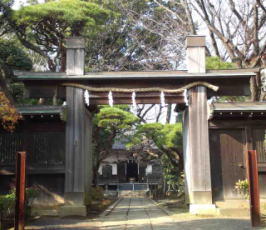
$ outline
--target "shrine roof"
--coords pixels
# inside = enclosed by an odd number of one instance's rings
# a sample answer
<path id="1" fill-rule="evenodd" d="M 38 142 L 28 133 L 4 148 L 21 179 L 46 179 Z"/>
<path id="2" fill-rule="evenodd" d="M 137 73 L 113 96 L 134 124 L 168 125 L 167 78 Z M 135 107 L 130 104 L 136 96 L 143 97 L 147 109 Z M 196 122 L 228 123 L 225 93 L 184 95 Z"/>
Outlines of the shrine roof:
<path id="1" fill-rule="evenodd" d="M 76 75 L 78 76 L 70 75 L 66 75 L 66 73 L 38 72 L 18 72 L 20 71 L 15 72 L 16 79 L 20 81 L 43 80 L 77 80 L 102 80 L 113 79 L 111 80 L 120 79 L 160 79 L 164 78 L 173 79 L 205 79 L 214 79 L 232 77 L 246 77 L 255 76 L 259 69 L 233 69 L 229 70 L 210 70 L 205 73 L 187 73 L 187 71 L 153 71 L 131 72 L 99 72 L 87 73 L 84 75 Z"/>
<path id="2" fill-rule="evenodd" d="M 232 112 L 234 111 L 239 112 L 243 111 L 244 112 L 266 111 L 266 102 L 228 102 L 224 103 L 214 103 L 213 106 L 213 110 L 216 112 Z"/>
<path id="3" fill-rule="evenodd" d="M 266 102 L 228 102 L 226 103 L 216 103 L 212 104 L 211 109 L 211 114 L 212 114 L 211 118 L 215 120 L 233 120 L 231 119 L 238 120 L 261 120 L 265 121 L 266 117 Z"/>

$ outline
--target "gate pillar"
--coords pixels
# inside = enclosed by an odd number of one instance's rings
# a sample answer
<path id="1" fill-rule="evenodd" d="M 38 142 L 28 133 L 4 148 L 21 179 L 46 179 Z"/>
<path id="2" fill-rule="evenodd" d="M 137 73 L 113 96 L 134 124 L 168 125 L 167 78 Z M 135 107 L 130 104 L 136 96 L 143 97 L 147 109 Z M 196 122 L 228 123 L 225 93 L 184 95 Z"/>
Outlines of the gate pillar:
<path id="1" fill-rule="evenodd" d="M 190 212 L 195 214 L 204 213 L 215 212 L 215 207 L 212 203 L 211 172 L 210 163 L 209 138 L 207 103 L 207 89 L 203 86 L 198 86 L 189 90 L 188 94 L 189 100 L 189 105 L 184 115 L 184 160 L 187 190 L 190 206 Z M 205 37 L 201 36 L 189 36 L 187 39 L 187 64 L 189 73 L 205 73 Z"/>
<path id="2" fill-rule="evenodd" d="M 86 216 L 86 207 L 84 203 L 85 193 L 90 189 L 92 178 L 92 153 L 91 149 L 92 145 L 91 143 L 92 135 L 92 119 L 90 114 L 85 107 L 84 103 L 83 90 L 81 89 L 70 87 L 66 87 L 67 114 L 66 129 L 66 149 L 65 172 L 65 204 L 60 211 L 60 216 L 77 215 Z M 68 40 L 67 41 L 67 75 L 84 75 L 84 40 L 79 38 L 73 38 Z"/>

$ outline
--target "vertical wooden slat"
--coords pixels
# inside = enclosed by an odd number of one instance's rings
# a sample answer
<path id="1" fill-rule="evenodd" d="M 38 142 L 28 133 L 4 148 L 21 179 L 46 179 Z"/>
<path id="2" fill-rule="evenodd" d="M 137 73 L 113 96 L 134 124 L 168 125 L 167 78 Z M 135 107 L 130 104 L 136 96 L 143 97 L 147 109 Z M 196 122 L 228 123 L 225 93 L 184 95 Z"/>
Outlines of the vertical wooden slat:
<path id="1" fill-rule="evenodd" d="M 26 164 L 26 152 L 17 152 L 16 157 L 16 195 L 15 214 L 15 230 L 24 230 L 25 207 L 25 184 Z"/>
<path id="2" fill-rule="evenodd" d="M 265 129 L 263 128 L 254 128 L 252 134 L 253 144 L 253 148 L 251 149 L 255 149 L 257 153 L 257 157 L 258 163 L 266 163 L 266 152 L 264 151 Z"/>
<path id="3" fill-rule="evenodd" d="M 252 226 L 259 226 L 260 224 L 260 206 L 259 187 L 258 175 L 257 160 L 257 155 L 255 150 L 251 150 L 247 151 L 247 158 L 246 156 L 247 164 L 247 172 L 249 184 L 250 204 L 250 211 Z"/>

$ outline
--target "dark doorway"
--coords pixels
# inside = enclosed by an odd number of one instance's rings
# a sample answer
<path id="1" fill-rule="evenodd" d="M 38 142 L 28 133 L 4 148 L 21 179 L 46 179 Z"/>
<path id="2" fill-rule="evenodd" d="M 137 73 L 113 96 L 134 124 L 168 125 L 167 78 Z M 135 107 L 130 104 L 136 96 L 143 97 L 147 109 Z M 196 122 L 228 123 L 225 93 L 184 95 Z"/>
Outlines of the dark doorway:
<path id="1" fill-rule="evenodd" d="M 123 183 L 127 182 L 126 173 L 126 163 L 124 162 L 119 162 L 118 165 L 118 177 L 119 183 Z"/>
<path id="2" fill-rule="evenodd" d="M 112 166 L 110 165 L 104 165 L 102 169 L 102 174 L 105 179 L 107 179 L 112 177 Z"/>
<path id="3" fill-rule="evenodd" d="M 213 197 L 215 201 L 221 200 L 241 198 L 239 194 L 234 190 L 235 184 L 238 180 L 242 180 L 245 179 L 244 157 L 243 156 L 244 153 L 245 135 L 244 129 L 220 129 L 216 130 L 211 130 L 210 133 L 211 161 L 212 183 Z"/>
<path id="4" fill-rule="evenodd" d="M 127 164 L 127 180 L 130 181 L 132 177 L 133 180 L 134 178 L 134 181 L 138 181 L 138 167 L 137 163 L 133 161 L 129 161 Z"/>

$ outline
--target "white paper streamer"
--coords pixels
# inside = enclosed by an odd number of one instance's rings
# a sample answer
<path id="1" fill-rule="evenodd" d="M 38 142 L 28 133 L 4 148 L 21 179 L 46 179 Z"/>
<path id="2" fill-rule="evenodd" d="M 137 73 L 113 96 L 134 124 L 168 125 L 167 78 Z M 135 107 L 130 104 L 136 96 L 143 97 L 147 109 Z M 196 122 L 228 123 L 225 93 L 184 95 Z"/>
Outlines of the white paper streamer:
<path id="1" fill-rule="evenodd" d="M 137 108 L 136 98 L 136 94 L 134 91 L 132 94 L 132 102 L 133 110 L 136 110 Z"/>
<path id="2" fill-rule="evenodd" d="M 183 93 L 184 99 L 186 106 L 188 106 L 189 105 L 188 100 L 188 96 L 187 89 L 185 89 Z"/>
<path id="3" fill-rule="evenodd" d="M 113 106 L 113 96 L 111 91 L 110 90 L 108 96 L 109 104 L 112 108 Z"/>
<path id="4" fill-rule="evenodd" d="M 84 93 L 84 97 L 86 105 L 89 106 L 90 102 L 90 97 L 89 92 L 87 89 Z"/>
<path id="5" fill-rule="evenodd" d="M 161 101 L 161 106 L 164 107 L 166 106 L 165 100 L 165 96 L 163 91 L 161 91 L 160 99 Z"/>

